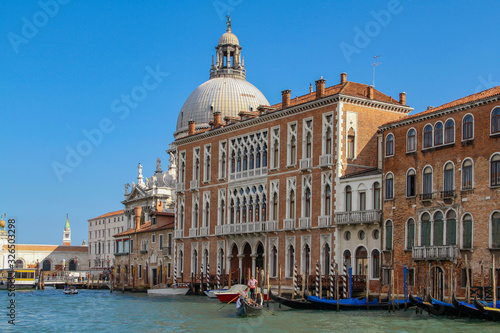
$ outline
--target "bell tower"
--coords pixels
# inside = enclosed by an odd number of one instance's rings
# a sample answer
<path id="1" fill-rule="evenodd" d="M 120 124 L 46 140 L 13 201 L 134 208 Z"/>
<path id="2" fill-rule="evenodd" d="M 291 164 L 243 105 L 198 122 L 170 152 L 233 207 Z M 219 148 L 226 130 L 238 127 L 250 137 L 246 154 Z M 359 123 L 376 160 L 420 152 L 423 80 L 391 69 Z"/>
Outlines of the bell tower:
<path id="1" fill-rule="evenodd" d="M 218 45 L 216 48 L 216 61 L 212 60 L 212 65 L 210 71 L 210 78 L 229 77 L 237 78 L 245 80 L 246 78 L 246 72 L 244 68 L 244 58 L 242 61 L 241 52 L 242 47 L 239 44 L 237 36 L 232 33 L 231 18 L 227 15 L 227 28 L 225 33 L 220 37 Z"/>
<path id="2" fill-rule="evenodd" d="M 67 213 L 67 217 L 63 233 L 63 245 L 66 246 L 70 246 L 71 244 L 71 232 L 68 215 Z"/>

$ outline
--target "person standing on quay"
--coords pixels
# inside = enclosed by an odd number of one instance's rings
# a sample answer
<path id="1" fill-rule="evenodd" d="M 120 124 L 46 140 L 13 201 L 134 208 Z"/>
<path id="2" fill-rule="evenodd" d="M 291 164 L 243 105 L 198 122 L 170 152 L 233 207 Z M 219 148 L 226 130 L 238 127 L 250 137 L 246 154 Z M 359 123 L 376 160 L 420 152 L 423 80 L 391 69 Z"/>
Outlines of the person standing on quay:
<path id="1" fill-rule="evenodd" d="M 258 281 L 253 277 L 255 276 L 251 276 L 251 278 L 248 282 L 248 286 L 250 289 L 251 299 L 254 300 L 255 300 L 256 292 L 256 285 Z"/>

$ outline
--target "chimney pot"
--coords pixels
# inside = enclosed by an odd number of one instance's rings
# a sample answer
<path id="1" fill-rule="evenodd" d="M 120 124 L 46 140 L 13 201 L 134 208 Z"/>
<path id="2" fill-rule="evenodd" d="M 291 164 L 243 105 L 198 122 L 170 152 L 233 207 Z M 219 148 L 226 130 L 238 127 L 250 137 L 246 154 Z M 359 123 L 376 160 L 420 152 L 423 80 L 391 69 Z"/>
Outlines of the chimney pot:
<path id="1" fill-rule="evenodd" d="M 368 90 L 367 88 L 368 93 L 367 94 L 369 99 L 373 99 L 374 95 L 374 87 L 372 86 L 368 86 Z"/>
<path id="2" fill-rule="evenodd" d="M 215 111 L 214 113 L 213 111 L 214 121 L 214 127 L 216 127 L 216 128 L 220 126 L 221 126 L 221 112 L 219 111 Z"/>
<path id="3" fill-rule="evenodd" d="M 342 74 L 341 72 L 341 79 L 340 84 L 345 84 L 347 81 L 347 75 L 344 71 Z"/>
<path id="4" fill-rule="evenodd" d="M 429 106 L 428 105 L 427 110 L 433 109 L 435 107 L 431 106 Z"/>
<path id="5" fill-rule="evenodd" d="M 325 84 L 326 80 L 322 78 L 318 79 L 320 80 L 315 81 L 316 85 L 316 97 L 317 99 L 325 96 Z"/>
<path id="6" fill-rule="evenodd" d="M 195 122 L 194 120 L 190 120 L 188 123 L 188 135 L 193 135 L 195 132 Z"/>
<path id="7" fill-rule="evenodd" d="M 283 90 L 282 93 L 282 108 L 286 108 L 286 107 L 290 106 L 290 102 L 291 90 Z"/>
<path id="8" fill-rule="evenodd" d="M 405 92 L 401 92 L 399 95 L 399 100 L 400 104 L 405 105 L 406 105 L 406 94 Z"/>

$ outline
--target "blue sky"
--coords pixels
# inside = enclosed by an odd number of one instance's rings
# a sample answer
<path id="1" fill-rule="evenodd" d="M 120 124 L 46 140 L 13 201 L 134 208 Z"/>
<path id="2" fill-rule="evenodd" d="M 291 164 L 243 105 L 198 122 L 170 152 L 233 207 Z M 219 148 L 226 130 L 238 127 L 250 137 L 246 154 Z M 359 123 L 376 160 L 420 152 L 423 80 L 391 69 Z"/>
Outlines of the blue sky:
<path id="1" fill-rule="evenodd" d="M 162 158 L 165 170 L 168 158 L 165 151 L 173 139 L 178 112 L 191 92 L 208 78 L 211 61 L 219 37 L 225 30 L 225 15 L 230 9 L 233 30 L 242 44 L 248 80 L 260 89 L 272 104 L 280 102 L 282 89 L 292 89 L 292 97 L 307 93 L 309 85 L 323 75 L 328 86 L 338 84 L 340 72 L 347 72 L 348 80 L 371 85 L 373 56 L 380 55 L 375 84 L 377 89 L 396 98 L 401 91 L 407 92 L 407 103 L 418 112 L 500 84 L 498 29 L 499 1 L 470 2 L 466 1 L 272 1 L 227 0 L 213 1 L 103 1 L 51 0 L 31 1 L 4 0 L 0 4 L 0 154 L 0 212 L 17 218 L 17 243 L 61 244 L 66 212 L 70 217 L 73 244 L 80 244 L 87 236 L 87 219 L 121 208 L 125 183 L 134 181 L 137 175 L 137 163 L 141 163 L 148 178 L 154 171 L 157 157 Z M 141 101 L 128 108 L 128 114 L 117 112 L 116 107 L 125 105 L 121 98 L 133 92 Z M 68 149 L 86 153 L 79 159 L 67 159 Z M 147 81 L 149 91 L 144 89 L 144 80 L 151 71 L 157 73 L 157 81 Z M 85 132 L 94 134 L 94 144 L 85 145 Z"/>

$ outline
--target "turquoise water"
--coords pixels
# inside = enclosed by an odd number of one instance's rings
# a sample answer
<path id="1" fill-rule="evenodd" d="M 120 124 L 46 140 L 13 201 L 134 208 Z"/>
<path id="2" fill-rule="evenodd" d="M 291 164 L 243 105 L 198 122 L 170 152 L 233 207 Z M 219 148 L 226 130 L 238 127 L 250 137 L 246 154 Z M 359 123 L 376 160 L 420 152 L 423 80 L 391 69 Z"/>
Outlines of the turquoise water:
<path id="1" fill-rule="evenodd" d="M 272 303 L 270 309 L 276 316 L 265 313 L 262 317 L 240 318 L 235 315 L 235 305 L 231 304 L 218 311 L 222 304 L 216 299 L 209 299 L 203 296 L 184 296 L 166 297 L 150 296 L 146 294 L 114 293 L 104 290 L 80 290 L 79 295 L 64 295 L 62 290 L 16 292 L 16 327 L 7 324 L 8 317 L 6 316 L 9 299 L 6 292 L 0 293 L 0 309 L 1 313 L 0 332 L 168 332 L 351 332 L 500 332 L 500 323 L 454 318 L 433 317 L 426 314 L 417 315 L 414 310 L 399 311 L 394 314 L 383 311 L 328 312 L 291 310 L 285 307 L 280 308 Z"/>

